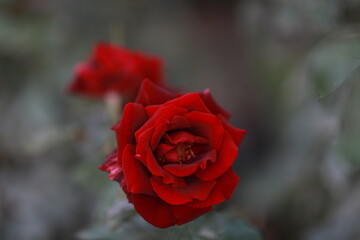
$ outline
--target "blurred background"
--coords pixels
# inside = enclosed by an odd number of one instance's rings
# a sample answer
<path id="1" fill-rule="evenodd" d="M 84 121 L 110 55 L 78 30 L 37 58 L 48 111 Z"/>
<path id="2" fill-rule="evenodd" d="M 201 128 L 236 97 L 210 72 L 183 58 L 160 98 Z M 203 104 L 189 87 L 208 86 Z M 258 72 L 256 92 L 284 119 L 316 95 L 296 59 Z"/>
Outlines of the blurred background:
<path id="1" fill-rule="evenodd" d="M 181 0 L 132 0 L 110 0 L 106 1 L 86 0 L 0 0 L 0 240 L 141 239 L 177 239 L 356 240 L 360 239 L 360 85 L 359 81 L 360 49 L 360 1 L 354 0 Z M 215 211 L 185 226 L 159 230 L 141 220 L 124 198 L 117 184 L 108 180 L 106 174 L 96 169 L 114 145 L 114 135 L 110 129 L 112 125 L 103 102 L 67 95 L 66 88 L 72 77 L 74 64 L 87 58 L 95 44 L 100 41 L 108 41 L 161 57 L 165 60 L 167 81 L 174 86 L 191 91 L 199 91 L 209 87 L 216 100 L 232 114 L 231 124 L 247 130 L 247 135 L 241 146 L 235 168 L 241 180 L 231 200 L 216 207 Z"/>

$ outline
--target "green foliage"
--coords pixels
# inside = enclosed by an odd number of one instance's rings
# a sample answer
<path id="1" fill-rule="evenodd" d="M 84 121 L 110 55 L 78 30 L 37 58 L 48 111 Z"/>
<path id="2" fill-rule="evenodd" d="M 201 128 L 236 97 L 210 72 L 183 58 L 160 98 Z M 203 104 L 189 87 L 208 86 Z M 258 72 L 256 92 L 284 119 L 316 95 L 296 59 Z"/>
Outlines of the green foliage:
<path id="1" fill-rule="evenodd" d="M 360 34 L 348 31 L 346 32 L 337 33 L 332 36 L 325 38 L 314 50 L 311 54 L 309 63 L 310 69 L 310 76 L 314 81 L 315 86 L 319 98 L 325 98 L 340 88 L 349 80 L 353 78 L 354 71 L 360 66 Z"/>
<path id="2" fill-rule="evenodd" d="M 150 240 L 166 239 L 183 240 L 213 240 L 217 239 L 232 240 L 262 240 L 261 235 L 259 231 L 244 220 L 227 212 L 212 212 L 189 223 L 181 226 L 175 226 L 165 229 L 159 229 L 147 223 L 134 211 L 133 206 L 124 199 L 116 202 L 106 213 L 106 217 L 100 219 L 97 225 L 80 232 L 77 236 L 83 240 L 113 240 L 122 238 L 139 240 L 143 239 Z"/>
<path id="3" fill-rule="evenodd" d="M 360 138 L 360 124 L 359 126 L 360 118 L 360 113 L 358 109 L 360 101 L 360 82 L 357 75 L 350 87 L 349 95 L 343 110 L 342 123 L 342 133 L 338 140 L 338 149 L 342 156 L 351 164 L 355 165 L 359 167 L 360 165 L 360 150 L 359 146 Z"/>

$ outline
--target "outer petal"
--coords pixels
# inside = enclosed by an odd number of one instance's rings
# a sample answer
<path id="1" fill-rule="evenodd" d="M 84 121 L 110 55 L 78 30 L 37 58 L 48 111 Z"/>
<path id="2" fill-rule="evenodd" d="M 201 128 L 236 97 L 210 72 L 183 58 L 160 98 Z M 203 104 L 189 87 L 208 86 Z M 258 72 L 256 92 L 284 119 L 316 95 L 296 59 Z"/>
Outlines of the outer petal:
<path id="1" fill-rule="evenodd" d="M 175 205 L 180 205 L 191 202 L 193 199 L 202 200 L 206 199 L 216 183 L 216 181 L 208 181 L 206 182 L 197 180 L 189 184 L 188 186 L 180 188 L 173 187 L 164 183 L 158 179 L 152 176 L 151 180 L 151 184 L 154 190 L 159 197 L 163 200 L 170 204 Z"/>
<path id="2" fill-rule="evenodd" d="M 217 115 L 217 116 L 221 121 L 226 131 L 230 134 L 234 141 L 236 145 L 239 145 L 242 141 L 245 136 L 247 130 L 239 129 L 229 124 L 225 118 L 221 115 Z"/>
<path id="3" fill-rule="evenodd" d="M 128 194 L 128 189 L 126 181 L 124 177 L 124 174 L 122 166 L 118 164 L 118 154 L 117 149 L 114 149 L 111 153 L 106 156 L 106 160 L 105 161 L 102 165 L 98 167 L 101 170 L 109 173 L 108 178 L 111 180 L 116 181 L 120 183 L 120 185 L 126 194 Z"/>
<path id="4" fill-rule="evenodd" d="M 68 91 L 71 93 L 83 92 L 85 87 L 85 86 L 82 80 L 79 76 L 79 73 L 87 70 L 87 65 L 84 63 L 80 63 L 75 66 L 75 78 L 73 79 L 68 87 Z"/>
<path id="5" fill-rule="evenodd" d="M 218 114 L 222 115 L 225 119 L 228 119 L 230 117 L 230 113 L 225 110 L 219 106 L 213 98 L 211 94 L 209 89 L 207 89 L 202 92 L 199 93 L 204 102 L 212 114 L 216 115 Z"/>
<path id="6" fill-rule="evenodd" d="M 142 105 L 134 103 L 129 103 L 125 106 L 122 119 L 112 128 L 116 133 L 117 142 L 119 158 L 118 160 L 120 164 L 121 162 L 122 154 L 123 150 L 127 144 L 135 144 L 135 137 L 134 135 L 135 131 L 143 125 L 147 118 L 147 115 Z"/>
<path id="7" fill-rule="evenodd" d="M 222 145 L 219 152 L 218 153 L 218 160 L 213 163 L 208 164 L 208 166 L 204 169 L 199 169 L 195 174 L 196 176 L 205 181 L 207 181 L 215 179 L 219 177 L 232 165 L 236 158 L 238 153 L 238 148 L 235 144 L 229 133 L 225 132 L 223 140 Z"/>
<path id="8" fill-rule="evenodd" d="M 96 60 L 104 63 L 109 62 L 111 63 L 111 60 L 112 58 L 109 59 L 109 56 L 113 56 L 117 51 L 121 50 L 120 48 L 116 48 L 110 44 L 105 43 L 101 42 L 102 43 L 98 43 L 91 56 L 92 60 Z"/>
<path id="9" fill-rule="evenodd" d="M 101 72 L 95 70 L 92 65 L 86 62 L 82 62 L 84 63 L 80 63 L 75 66 L 75 76 L 68 88 L 69 92 L 77 94 L 82 94 L 86 95 L 90 97 L 101 97 L 103 93 L 104 89 L 103 88 L 98 80 L 101 76 Z"/>
<path id="10" fill-rule="evenodd" d="M 170 205 L 158 198 L 146 195 L 140 194 L 134 194 L 132 197 L 132 201 L 138 213 L 147 221 L 153 225 L 160 228 L 166 228 L 172 226 L 176 224 L 181 225 L 194 219 L 202 215 L 211 210 L 211 207 L 201 208 L 195 208 L 184 206 L 174 206 Z"/>
<path id="11" fill-rule="evenodd" d="M 199 207 L 201 208 L 215 205 L 229 199 L 234 191 L 239 180 L 239 178 L 230 167 L 218 180 L 217 178 L 216 184 L 206 200 L 202 201 L 195 200 L 187 205 L 191 207 Z"/>
<path id="12" fill-rule="evenodd" d="M 103 171 L 108 172 L 109 174 L 108 178 L 111 180 L 115 181 L 119 181 L 123 174 L 122 169 L 118 163 L 117 158 L 118 160 L 118 153 L 117 149 L 114 149 L 111 153 L 106 156 L 106 159 L 104 163 L 100 166 L 98 168 Z"/>
<path id="13" fill-rule="evenodd" d="M 204 137 L 208 139 L 212 144 L 212 148 L 219 149 L 221 144 L 224 133 L 224 129 L 219 119 L 217 119 L 214 115 L 206 113 L 196 111 L 192 111 L 184 116 L 188 119 L 192 126 L 189 130 L 189 132 L 191 132 L 195 134 L 196 135 Z"/>
<path id="14" fill-rule="evenodd" d="M 208 212 L 212 209 L 211 207 L 199 208 L 194 208 L 182 205 L 178 206 L 173 206 L 173 212 L 175 216 L 176 219 L 178 219 L 177 223 L 175 224 L 180 225 L 181 225 L 188 222 L 193 220 Z"/>
<path id="15" fill-rule="evenodd" d="M 134 145 L 127 145 L 123 152 L 123 160 L 122 162 L 124 173 L 128 188 L 128 191 L 132 193 L 139 193 L 151 195 L 155 195 L 152 189 L 150 182 L 150 178 L 149 173 L 141 163 L 134 157 L 135 153 Z"/>
<path id="16" fill-rule="evenodd" d="M 146 64 L 144 64 L 144 75 L 148 77 L 151 81 L 158 85 L 162 86 L 164 85 L 163 80 L 163 63 L 161 59 L 156 57 L 152 57 L 152 58 L 147 60 Z"/>
<path id="17" fill-rule="evenodd" d="M 207 113 L 211 113 L 203 101 L 199 94 L 200 93 L 189 93 L 184 95 L 167 102 L 165 105 L 173 105 L 186 108 L 192 111 L 198 111 Z"/>
<path id="18" fill-rule="evenodd" d="M 172 206 L 163 201 L 158 198 L 147 195 L 141 194 L 133 194 L 132 197 L 132 201 L 136 210 L 146 221 L 155 226 L 161 228 L 166 228 L 174 225 L 179 221 L 175 217 L 173 211 Z"/>
<path id="19" fill-rule="evenodd" d="M 147 79 L 145 79 L 142 83 L 138 94 L 135 102 L 138 103 L 142 104 L 145 106 L 150 105 L 161 104 L 172 99 L 176 97 L 177 96 L 173 93 L 165 89 L 158 86 Z"/>

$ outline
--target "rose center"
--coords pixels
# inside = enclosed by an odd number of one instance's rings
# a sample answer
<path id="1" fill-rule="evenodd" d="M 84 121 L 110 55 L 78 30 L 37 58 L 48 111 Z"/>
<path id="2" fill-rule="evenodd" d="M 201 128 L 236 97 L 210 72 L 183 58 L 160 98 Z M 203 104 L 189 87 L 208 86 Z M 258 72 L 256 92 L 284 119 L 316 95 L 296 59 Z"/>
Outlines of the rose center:
<path id="1" fill-rule="evenodd" d="M 181 142 L 177 144 L 161 143 L 158 145 L 156 153 L 158 160 L 162 163 L 180 163 L 178 164 L 184 163 L 190 161 L 196 157 L 196 155 L 193 148 L 195 144 L 191 143 Z"/>
<path id="2" fill-rule="evenodd" d="M 162 164 L 166 164 L 177 163 L 175 164 L 190 163 L 196 161 L 202 153 L 206 152 L 209 148 L 209 141 L 205 138 L 198 136 L 183 130 L 167 132 L 162 138 L 159 144 L 155 149 L 154 153 L 158 160 Z"/>
<path id="3" fill-rule="evenodd" d="M 192 148 L 193 144 L 191 143 L 180 143 L 178 144 L 177 145 L 177 153 L 178 157 L 177 160 L 180 164 L 181 163 L 185 161 L 188 161 L 195 157 L 197 157 L 196 156 Z"/>

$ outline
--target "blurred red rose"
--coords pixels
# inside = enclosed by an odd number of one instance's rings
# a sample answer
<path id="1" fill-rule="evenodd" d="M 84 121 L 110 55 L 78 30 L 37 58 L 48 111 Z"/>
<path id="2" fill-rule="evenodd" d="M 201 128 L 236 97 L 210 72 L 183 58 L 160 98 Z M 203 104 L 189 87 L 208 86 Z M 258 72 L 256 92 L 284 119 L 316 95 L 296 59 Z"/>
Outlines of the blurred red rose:
<path id="1" fill-rule="evenodd" d="M 144 79 L 147 78 L 159 85 L 163 85 L 163 69 L 162 62 L 159 58 L 146 56 L 139 52 L 131 51 L 127 49 L 109 44 L 99 43 L 95 48 L 89 60 L 78 64 L 75 68 L 75 76 L 69 87 L 70 92 L 96 98 L 103 97 L 105 94 L 113 92 L 122 94 L 130 100 L 134 99 L 141 84 Z"/>
<path id="2" fill-rule="evenodd" d="M 116 132 L 117 142 L 117 148 L 107 159 L 100 169 L 109 172 L 109 178 L 118 181 L 127 195 L 129 202 L 133 203 L 139 214 L 150 223 L 161 228 L 183 224 L 194 219 L 211 210 L 212 206 L 230 198 L 239 180 L 231 167 L 238 153 L 238 147 L 245 134 L 245 130 L 238 129 L 230 125 L 227 121 L 229 114 L 217 105 L 211 96 L 209 91 L 185 94 L 179 97 L 145 79 L 135 102 L 129 103 L 125 106 L 122 119 L 112 128 Z"/>

